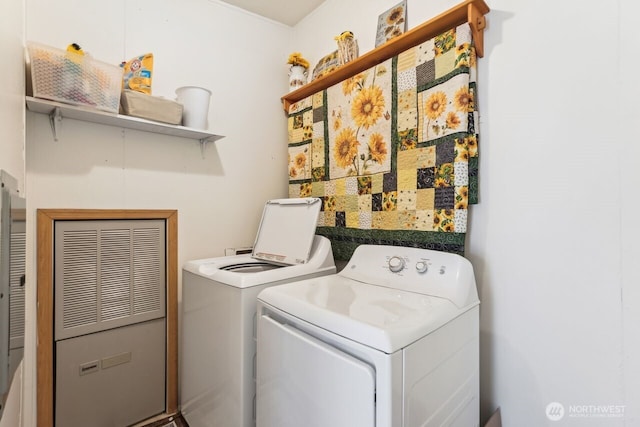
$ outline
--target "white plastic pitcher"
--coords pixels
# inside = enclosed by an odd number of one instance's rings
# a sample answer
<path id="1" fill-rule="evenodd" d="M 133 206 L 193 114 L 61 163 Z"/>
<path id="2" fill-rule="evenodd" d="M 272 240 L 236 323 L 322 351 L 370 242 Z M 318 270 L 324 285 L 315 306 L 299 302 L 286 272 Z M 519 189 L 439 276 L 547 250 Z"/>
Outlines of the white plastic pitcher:
<path id="1" fill-rule="evenodd" d="M 198 129 L 207 129 L 207 124 L 208 112 L 211 94 L 209 90 L 205 88 L 193 86 L 186 86 L 176 89 L 177 101 L 184 106 L 183 111 L 182 122 L 183 126 Z"/>

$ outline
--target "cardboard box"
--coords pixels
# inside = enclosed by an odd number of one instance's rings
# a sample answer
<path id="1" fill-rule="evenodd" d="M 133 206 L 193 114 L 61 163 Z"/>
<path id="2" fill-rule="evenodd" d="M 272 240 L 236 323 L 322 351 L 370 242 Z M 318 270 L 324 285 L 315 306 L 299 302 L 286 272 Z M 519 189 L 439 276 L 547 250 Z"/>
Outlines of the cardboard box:
<path id="1" fill-rule="evenodd" d="M 501 416 L 500 408 L 498 408 L 487 422 L 484 427 L 502 427 Z"/>
<path id="2" fill-rule="evenodd" d="M 180 125 L 182 120 L 183 105 L 175 101 L 149 95 L 127 89 L 122 92 L 120 113 L 126 115 L 132 116 L 175 125 Z"/>

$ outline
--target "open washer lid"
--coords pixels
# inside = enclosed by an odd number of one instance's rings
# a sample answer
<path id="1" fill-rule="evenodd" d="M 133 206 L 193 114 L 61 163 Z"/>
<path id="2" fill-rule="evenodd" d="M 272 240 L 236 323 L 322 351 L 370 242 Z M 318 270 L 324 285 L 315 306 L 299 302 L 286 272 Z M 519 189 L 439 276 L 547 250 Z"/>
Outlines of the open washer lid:
<path id="1" fill-rule="evenodd" d="M 318 198 L 290 198 L 288 199 L 275 199 L 267 201 L 264 208 L 262 218 L 257 233 L 252 253 L 253 258 L 284 265 L 290 265 L 305 264 L 309 260 L 322 200 Z"/>

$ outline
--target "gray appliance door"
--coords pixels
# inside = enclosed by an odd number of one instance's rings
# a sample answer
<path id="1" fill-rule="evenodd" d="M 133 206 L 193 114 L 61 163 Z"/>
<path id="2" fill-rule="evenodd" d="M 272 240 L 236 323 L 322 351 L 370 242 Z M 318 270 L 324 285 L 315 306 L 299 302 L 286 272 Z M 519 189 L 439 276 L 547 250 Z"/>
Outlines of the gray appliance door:
<path id="1" fill-rule="evenodd" d="M 277 322 L 267 315 L 262 315 L 259 320 L 258 336 L 257 387 L 257 427 L 375 427 L 375 373 L 371 366 L 291 326 Z"/>
<path id="2" fill-rule="evenodd" d="M 165 410 L 165 336 L 166 326 L 165 319 L 156 319 L 150 321 L 67 339 L 56 342 L 56 373 L 55 384 L 56 392 L 55 427 L 105 427 L 128 426 L 161 413 Z"/>

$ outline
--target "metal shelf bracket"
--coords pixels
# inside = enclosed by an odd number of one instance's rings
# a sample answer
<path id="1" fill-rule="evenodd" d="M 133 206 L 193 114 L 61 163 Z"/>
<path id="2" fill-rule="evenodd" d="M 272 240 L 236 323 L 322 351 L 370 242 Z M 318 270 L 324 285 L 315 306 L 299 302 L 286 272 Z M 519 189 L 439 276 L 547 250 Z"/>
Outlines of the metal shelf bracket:
<path id="1" fill-rule="evenodd" d="M 55 107 L 49 114 L 49 118 L 50 124 L 52 130 L 54 141 L 58 141 L 58 131 L 59 127 L 62 122 L 62 115 L 61 111 L 59 107 Z"/>
<path id="2" fill-rule="evenodd" d="M 210 137 L 207 137 L 199 139 L 201 154 L 203 160 L 206 158 L 205 153 L 207 144 L 210 142 L 216 141 L 215 140 L 215 138 Z"/>

